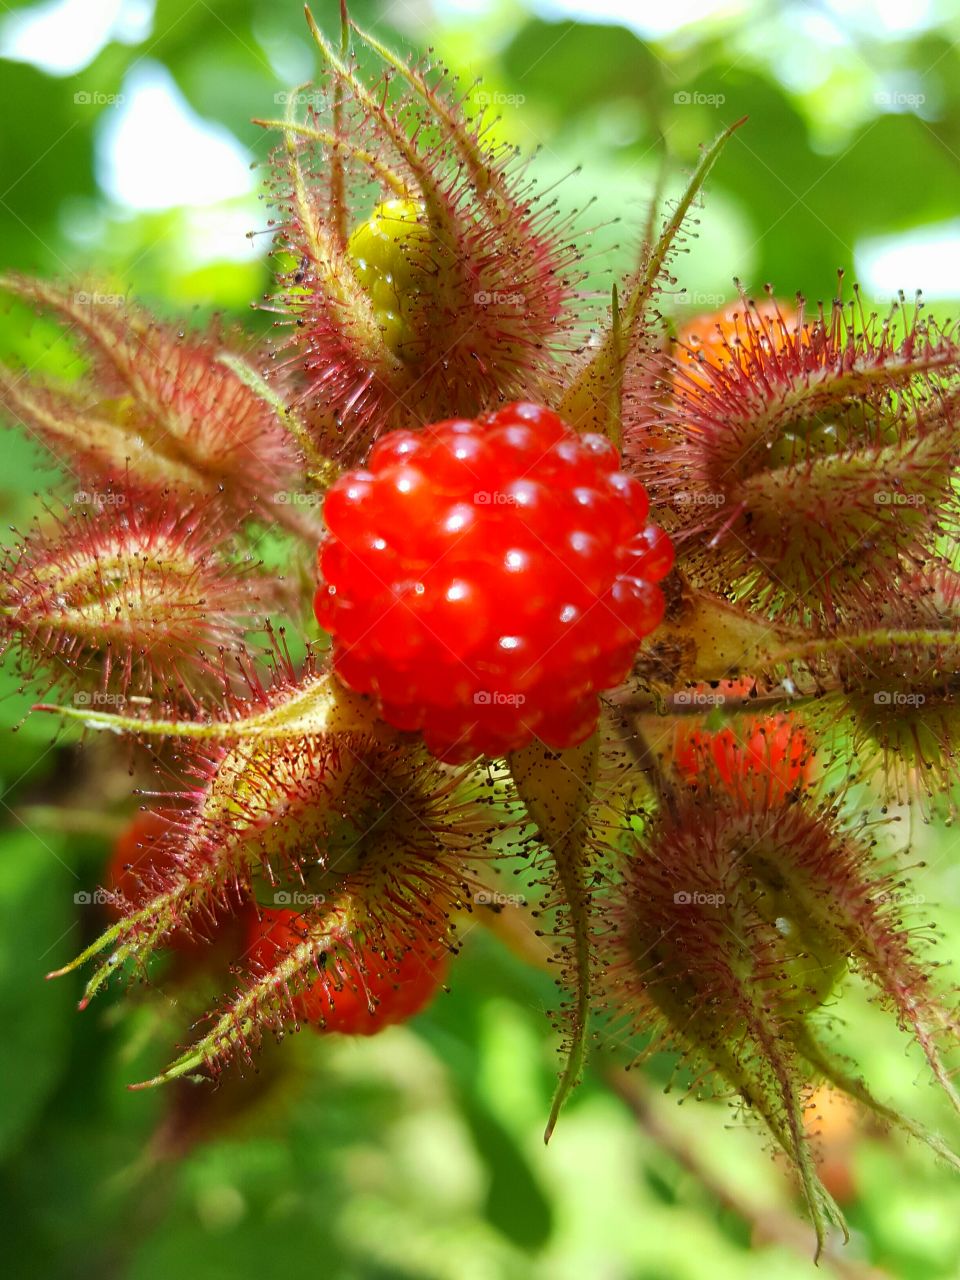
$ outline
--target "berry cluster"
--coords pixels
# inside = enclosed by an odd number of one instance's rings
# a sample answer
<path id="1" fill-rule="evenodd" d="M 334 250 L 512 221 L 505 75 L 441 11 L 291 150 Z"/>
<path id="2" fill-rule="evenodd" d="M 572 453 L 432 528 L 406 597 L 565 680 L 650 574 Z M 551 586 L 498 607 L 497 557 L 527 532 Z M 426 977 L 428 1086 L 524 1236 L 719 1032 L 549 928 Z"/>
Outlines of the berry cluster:
<path id="1" fill-rule="evenodd" d="M 371 452 L 367 469 L 344 474 L 326 495 L 324 513 L 329 535 L 318 554 L 322 581 L 316 596 L 316 618 L 335 637 L 334 664 L 349 688 L 376 696 L 383 718 L 401 730 L 421 730 L 431 752 L 451 762 L 516 750 L 537 737 L 553 749 L 569 748 L 591 735 L 598 718 L 597 694 L 624 681 L 640 640 L 658 625 L 665 605 L 658 583 L 673 566 L 673 548 L 665 533 L 647 520 L 648 501 L 641 483 L 621 471 L 617 449 L 602 435 L 576 435 L 553 411 L 518 402 L 478 420 L 451 420 L 417 432 L 401 430 L 384 435 Z"/>
<path id="2" fill-rule="evenodd" d="M 905 911 L 902 844 L 869 806 L 919 800 L 925 819 L 960 812 L 960 506 L 960 332 L 900 303 L 885 319 L 839 297 L 828 307 L 746 298 L 665 336 L 662 295 L 676 292 L 672 261 L 732 125 L 711 145 L 604 317 L 594 313 L 582 243 L 488 118 L 451 93 L 444 70 L 402 60 L 352 23 L 344 6 L 338 47 L 309 20 L 325 71 L 302 113 L 284 113 L 270 183 L 278 276 L 269 304 L 286 336 L 268 349 L 234 341 L 218 326 L 195 334 L 77 288 L 0 275 L 0 290 L 53 315 L 81 342 L 89 370 L 81 382 L 40 380 L 0 363 L 0 409 L 25 424 L 83 489 L 52 503 L 0 559 L 0 651 L 12 647 L 25 682 L 75 695 L 43 709 L 102 732 L 94 804 L 111 805 L 124 788 L 132 744 L 143 744 L 161 789 L 123 833 L 106 873 L 108 926 L 57 974 L 92 964 L 81 1007 L 122 972 L 148 976 L 159 951 L 185 998 L 164 1008 L 186 1031 L 197 993 L 221 992 L 208 1027 L 148 1084 L 210 1075 L 298 1021 L 327 1032 L 367 1034 L 416 1014 L 439 988 L 470 914 L 558 976 L 564 1062 L 544 1136 L 582 1072 L 597 1005 L 650 1056 L 673 1046 L 698 1086 L 738 1098 L 794 1164 L 821 1248 L 841 1213 L 818 1182 L 808 1125 L 811 1090 L 823 1081 L 960 1166 L 941 1139 L 879 1098 L 831 1044 L 832 1004 L 851 973 L 913 1038 L 958 1113 L 951 1060 L 960 1019 L 921 953 L 928 929 Z M 544 929 L 542 947 L 526 947 L 525 914 L 483 910 L 480 890 L 515 860 Z M 315 615 L 332 640 L 328 663 L 296 642 L 315 585 L 302 569 L 321 541 Z M 600 695 L 631 676 L 616 721 L 599 722 Z M 266 525 L 281 525 L 289 539 L 258 562 Z M 351 468 L 326 490 L 323 530 L 312 503 L 338 468 Z M 84 829 L 70 802 L 64 791 L 64 830 Z"/>

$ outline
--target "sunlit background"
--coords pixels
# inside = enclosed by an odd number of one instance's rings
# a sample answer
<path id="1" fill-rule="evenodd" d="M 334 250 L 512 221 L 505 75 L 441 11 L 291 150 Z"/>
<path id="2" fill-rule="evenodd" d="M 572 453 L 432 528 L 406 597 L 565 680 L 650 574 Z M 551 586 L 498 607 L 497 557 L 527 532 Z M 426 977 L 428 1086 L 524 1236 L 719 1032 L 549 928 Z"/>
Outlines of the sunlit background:
<path id="1" fill-rule="evenodd" d="M 813 1275 L 810 1234 L 799 1222 L 789 1183 L 757 1134 L 736 1124 L 724 1103 L 676 1105 L 660 1093 L 670 1064 L 653 1064 L 630 1108 L 606 1079 L 618 1045 L 591 1072 L 545 1152 L 540 1137 L 557 1061 L 547 1017 L 555 989 L 497 939 L 476 930 L 454 972 L 453 990 L 413 1024 L 367 1043 L 302 1037 L 267 1054 L 260 1078 L 231 1084 L 201 1109 L 189 1089 L 148 1097 L 123 1090 L 163 1049 L 166 1006 L 150 996 L 75 1015 L 76 984 L 40 982 L 92 927 L 72 901 L 77 873 L 95 885 L 107 848 L 97 831 L 64 835 L 43 824 L 51 783 L 81 795 L 97 750 L 78 761 L 34 718 L 5 742 L 0 769 L 6 830 L 0 837 L 0 1181 L 9 1275 L 56 1280 L 247 1280 L 340 1277 L 361 1280 L 685 1280 L 790 1280 Z M 724 123 L 749 115 L 716 169 L 666 309 L 685 319 L 736 295 L 735 282 L 828 301 L 856 278 L 871 309 L 919 289 L 938 317 L 951 316 L 960 288 L 960 11 L 952 0 L 822 0 L 805 3 L 621 0 L 398 0 L 394 4 L 355 0 L 355 16 L 410 51 L 431 47 L 459 76 L 469 103 L 494 105 L 502 135 L 539 154 L 536 173 L 579 218 L 592 271 L 604 287 L 631 264 L 664 152 L 672 159 L 670 191 Z M 257 193 L 272 139 L 250 119 L 282 116 L 285 93 L 317 68 L 297 0 L 56 0 L 39 6 L 3 5 L 0 25 L 0 266 L 58 277 L 94 274 L 170 315 L 221 313 L 266 332 L 270 319 L 251 307 L 269 288 L 267 210 Z M 825 1098 L 822 1142 L 832 1187 L 849 1215 L 854 1236 L 842 1260 L 825 1260 L 827 1275 L 954 1280 L 960 1273 L 960 1183 L 922 1151 L 891 1140 Z M 887 1096 L 935 1126 L 949 1124 L 914 1055 L 863 996 L 854 1018 L 835 1032 Z M 960 882 L 943 829 L 929 828 L 916 841 L 929 865 L 919 876 L 952 955 L 960 958 Z M 0 311 L 3 357 L 56 370 L 67 359 L 46 322 L 13 308 Z M 44 482 L 33 446 L 8 434 L 0 484 L 4 522 L 24 520 Z M 318 0 L 319 24 L 337 30 L 337 3 Z"/>
<path id="2" fill-rule="evenodd" d="M 402 0 L 373 11 L 379 24 L 416 48 L 431 42 L 465 78 L 482 72 L 505 100 L 503 130 L 525 145 L 541 145 L 556 163 L 591 157 L 585 188 L 598 194 L 601 212 L 618 211 L 636 226 L 640 210 L 622 199 L 624 186 L 635 192 L 651 174 L 656 131 L 681 160 L 720 122 L 745 108 L 755 118 L 737 157 L 716 179 L 711 241 L 698 278 L 702 292 L 731 291 L 731 273 L 755 284 L 774 276 L 778 289 L 830 292 L 834 268 L 853 270 L 869 295 L 881 298 L 922 285 L 928 299 L 960 296 L 960 221 L 957 217 L 956 51 L 951 41 L 949 5 L 917 0 L 767 4 L 688 0 L 663 6 L 634 0 L 546 1 L 528 6 L 493 0 Z M 309 79 L 314 61 L 296 3 L 159 4 L 144 0 L 56 0 L 51 4 L 9 8 L 0 18 L 7 118 L 2 211 L 8 260 L 62 269 L 90 259 L 128 269 L 132 259 L 176 284 L 176 294 L 204 304 L 245 298 L 267 244 L 245 238 L 263 219 L 255 204 L 258 178 L 250 163 L 264 157 L 267 143 L 248 117 L 275 114 L 277 87 Z M 247 269 L 219 279 L 209 267 L 246 261 Z M 806 267 L 800 280 L 785 278 L 798 259 Z"/>

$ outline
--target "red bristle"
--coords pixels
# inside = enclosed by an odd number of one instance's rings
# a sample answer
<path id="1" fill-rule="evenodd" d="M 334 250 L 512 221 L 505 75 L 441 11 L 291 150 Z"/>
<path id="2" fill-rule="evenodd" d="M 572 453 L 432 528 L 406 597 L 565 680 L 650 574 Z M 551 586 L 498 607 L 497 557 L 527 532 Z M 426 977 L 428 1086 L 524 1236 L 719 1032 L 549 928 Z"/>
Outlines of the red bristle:
<path id="1" fill-rule="evenodd" d="M 15 646 L 25 679 L 74 689 L 76 704 L 121 711 L 133 695 L 183 702 L 201 689 L 214 687 L 213 666 L 218 650 L 239 644 L 261 608 L 275 596 L 275 587 L 258 578 L 253 565 L 236 564 L 231 555 L 230 523 L 219 504 L 186 504 L 167 493 L 113 488 L 100 492 L 75 494 L 73 505 L 39 520 L 7 558 L 4 568 L 2 646 Z"/>
<path id="2" fill-rule="evenodd" d="M 557 226 L 552 204 L 522 183 L 512 147 L 490 146 L 459 104 L 434 91 L 420 68 L 390 68 L 374 89 L 362 84 L 353 68 L 334 60 L 326 81 L 316 89 L 304 123 L 289 122 L 285 146 L 275 155 L 275 200 L 282 213 L 277 248 L 296 263 L 282 273 L 274 307 L 293 331 L 280 347 L 293 350 L 281 365 L 298 387 L 298 401 L 324 445 L 351 459 L 360 458 L 374 436 L 392 427 L 428 422 L 456 414 L 471 415 L 519 394 L 547 396 L 564 359 L 577 347 L 570 304 L 580 277 L 576 251 Z M 342 160 L 347 192 L 368 190 L 371 179 L 402 214 L 387 214 L 389 262 L 404 278 L 392 310 L 402 314 L 402 339 L 382 316 L 353 244 L 364 215 L 355 213 L 351 242 L 341 246 L 335 233 L 343 214 L 326 179 L 333 159 Z M 427 101 L 436 129 L 408 137 L 401 123 Z"/>
<path id="3" fill-rule="evenodd" d="M 805 321 L 802 301 L 792 323 L 774 301 L 758 307 L 744 299 L 738 306 L 691 324 L 667 382 L 628 401 L 626 445 L 654 499 L 672 506 L 673 516 L 664 520 L 697 582 L 749 603 L 753 608 L 792 619 L 813 615 L 834 626 L 862 612 L 902 567 L 914 572 L 931 552 L 945 522 L 953 518 L 949 479 L 960 449 L 960 412 L 946 388 L 960 365 L 960 343 L 954 330 L 941 331 L 915 313 L 887 323 L 836 301 L 828 317 Z"/>

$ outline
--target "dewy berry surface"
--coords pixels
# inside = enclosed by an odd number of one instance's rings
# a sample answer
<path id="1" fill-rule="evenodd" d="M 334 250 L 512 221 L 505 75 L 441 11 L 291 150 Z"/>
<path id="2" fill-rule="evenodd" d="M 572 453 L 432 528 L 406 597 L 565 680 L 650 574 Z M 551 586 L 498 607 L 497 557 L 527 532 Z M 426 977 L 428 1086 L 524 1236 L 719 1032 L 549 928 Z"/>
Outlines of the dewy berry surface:
<path id="1" fill-rule="evenodd" d="M 575 433 L 548 409 L 520 402 L 477 420 L 451 420 L 417 431 L 398 430 L 383 436 L 370 453 L 367 469 L 346 473 L 329 489 L 323 509 L 329 536 L 320 549 L 316 615 L 334 639 L 333 661 L 345 685 L 377 698 L 383 718 L 399 729 L 420 730 L 430 751 L 451 762 L 515 750 L 537 737 L 552 749 L 571 747 L 591 735 L 598 718 L 597 693 L 623 682 L 640 641 L 659 624 L 665 605 L 658 583 L 672 567 L 673 550 L 667 534 L 649 521 L 647 496 L 640 482 L 622 471 L 616 448 L 604 436 Z"/>

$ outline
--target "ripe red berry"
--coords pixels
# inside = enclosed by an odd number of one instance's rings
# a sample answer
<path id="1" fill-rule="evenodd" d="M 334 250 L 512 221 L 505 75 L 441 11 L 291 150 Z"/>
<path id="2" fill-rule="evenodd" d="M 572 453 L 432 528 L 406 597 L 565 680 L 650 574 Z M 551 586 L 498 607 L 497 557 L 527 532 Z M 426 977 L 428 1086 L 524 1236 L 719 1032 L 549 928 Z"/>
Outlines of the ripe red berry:
<path id="1" fill-rule="evenodd" d="M 573 746 L 590 735 L 598 720 L 597 693 L 625 679 L 640 640 L 659 624 L 665 605 L 657 582 L 672 568 L 673 550 L 666 533 L 648 522 L 648 497 L 638 481 L 621 471 L 617 450 L 603 435 L 578 435 L 548 409 L 519 402 L 480 419 L 446 421 L 417 432 L 401 430 L 384 435 L 370 453 L 367 469 L 345 473 L 327 493 L 324 512 L 329 536 L 320 551 L 316 613 L 320 624 L 334 636 L 334 665 L 345 685 L 377 698 L 384 719 L 400 729 L 421 730 L 431 752 L 450 762 L 515 750 L 538 737 L 554 750 Z"/>
<path id="2" fill-rule="evenodd" d="M 688 381 L 708 389 L 712 385 L 708 368 L 722 369 L 733 361 L 738 350 L 746 354 L 751 348 L 751 336 L 745 322 L 746 302 L 739 300 L 717 311 L 696 316 L 677 333 L 676 361 Z M 790 340 L 789 331 L 780 327 L 778 317 L 791 315 L 791 304 L 769 300 L 755 307 L 754 315 L 767 327 L 755 337 L 757 342 L 777 350 L 786 346 Z"/>
<path id="3" fill-rule="evenodd" d="M 707 781 L 740 798 L 750 795 L 764 799 L 768 805 L 779 805 L 793 792 L 810 781 L 813 764 L 809 740 L 793 717 L 787 714 L 765 716 L 748 715 L 737 722 L 736 728 L 728 726 L 715 731 L 682 723 L 677 727 L 672 761 L 684 781 L 692 785 Z M 736 686 L 744 682 L 729 682 L 726 686 L 732 695 L 745 691 Z"/>
<path id="4" fill-rule="evenodd" d="M 106 883 L 111 892 L 121 894 L 126 901 L 136 906 L 151 896 L 151 881 L 155 876 L 175 869 L 175 861 L 169 839 L 170 825 L 160 814 L 147 810 L 141 810 L 132 817 L 116 839 L 107 870 Z"/>
<path id="5" fill-rule="evenodd" d="M 372 1035 L 387 1026 L 405 1021 L 423 1009 L 437 992 L 444 980 L 449 953 L 440 941 L 420 938 L 399 958 L 385 958 L 371 951 L 363 968 L 350 982 L 331 974 L 320 978 L 306 990 L 294 997 L 293 1004 L 298 1017 L 321 1030 L 353 1035 Z M 257 965 L 272 969 L 282 955 L 302 943 L 304 936 L 302 918 L 296 911 L 263 909 L 262 918 L 251 926 L 247 959 Z"/>
<path id="6" fill-rule="evenodd" d="M 145 905 L 172 880 L 176 878 L 180 869 L 173 829 L 167 819 L 154 811 L 142 810 L 129 821 L 115 842 L 105 877 L 106 887 L 113 893 L 120 895 L 128 907 L 135 910 Z M 183 924 L 166 936 L 163 945 L 192 963 L 208 960 L 209 954 L 208 936 L 223 942 L 226 949 L 236 951 L 246 929 L 252 908 L 218 903 L 204 919 L 200 937 Z M 109 912 L 119 918 L 124 913 L 119 904 L 111 904 Z"/>

